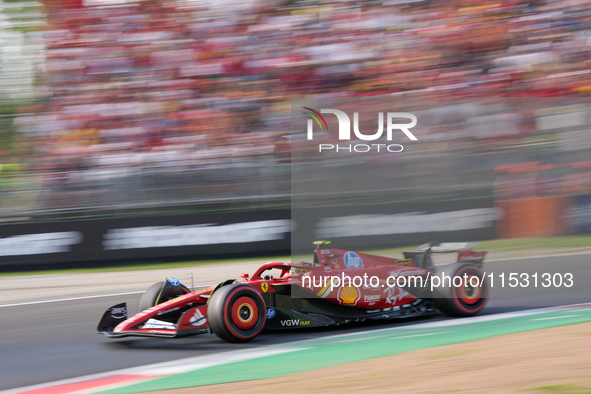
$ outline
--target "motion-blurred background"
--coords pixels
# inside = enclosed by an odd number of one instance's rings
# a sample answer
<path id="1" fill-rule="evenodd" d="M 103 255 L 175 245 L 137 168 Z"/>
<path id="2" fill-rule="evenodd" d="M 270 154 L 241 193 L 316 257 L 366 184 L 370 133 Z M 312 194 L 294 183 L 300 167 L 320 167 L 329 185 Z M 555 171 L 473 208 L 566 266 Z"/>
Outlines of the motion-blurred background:
<path id="1" fill-rule="evenodd" d="M 440 1 L 400 0 L 378 1 L 171 1 L 69 0 L 37 2 L 0 0 L 0 260 L 2 264 L 207 255 L 289 251 L 287 223 L 292 205 L 311 207 L 341 204 L 361 205 L 368 215 L 390 215 L 418 212 L 436 215 L 481 208 L 478 226 L 422 228 L 420 224 L 442 216 L 413 221 L 405 233 L 400 226 L 380 232 L 401 244 L 420 244 L 431 239 L 545 236 L 591 232 L 591 115 L 587 93 L 591 88 L 591 1 Z M 383 160 L 337 156 L 321 164 L 291 159 L 291 153 L 305 148 L 306 142 L 292 134 L 292 100 L 304 103 L 312 97 L 325 108 L 346 101 L 352 111 L 368 109 L 367 129 L 375 127 L 375 112 L 394 109 L 418 114 L 418 142 L 405 152 Z M 307 216 L 320 220 L 298 228 L 317 228 L 308 238 L 340 236 L 325 229 L 342 227 L 343 222 L 326 227 L 320 209 Z M 443 217 L 449 223 L 466 215 Z"/>

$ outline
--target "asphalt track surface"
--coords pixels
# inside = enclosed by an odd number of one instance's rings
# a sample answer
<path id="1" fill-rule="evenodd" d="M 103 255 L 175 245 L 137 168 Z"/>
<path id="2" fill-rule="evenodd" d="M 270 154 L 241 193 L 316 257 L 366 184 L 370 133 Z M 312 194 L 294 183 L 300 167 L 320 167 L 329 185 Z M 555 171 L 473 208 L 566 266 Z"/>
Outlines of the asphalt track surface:
<path id="1" fill-rule="evenodd" d="M 108 339 L 96 333 L 96 325 L 105 308 L 123 301 L 127 301 L 130 314 L 138 311 L 140 294 L 133 294 L 37 304 L 0 307 L 0 391 L 26 386 L 183 358 L 201 356 L 243 348 L 249 348 L 359 331 L 372 330 L 394 325 L 400 326 L 429 321 L 449 319 L 442 315 L 426 318 L 351 325 L 334 328 L 306 329 L 264 333 L 250 343 L 237 345 L 223 342 L 214 335 L 204 335 L 179 339 L 137 338 Z M 591 301 L 591 254 L 582 254 L 548 257 L 526 258 L 485 263 L 484 271 L 495 274 L 490 300 L 483 314 L 492 314 L 536 308 L 587 302 Z M 529 286 L 512 288 L 505 281 L 505 287 L 500 287 L 499 274 L 504 272 L 507 278 L 509 273 L 546 273 L 573 274 L 573 286 L 569 288 L 543 287 L 539 282 L 537 289 L 530 280 Z"/>

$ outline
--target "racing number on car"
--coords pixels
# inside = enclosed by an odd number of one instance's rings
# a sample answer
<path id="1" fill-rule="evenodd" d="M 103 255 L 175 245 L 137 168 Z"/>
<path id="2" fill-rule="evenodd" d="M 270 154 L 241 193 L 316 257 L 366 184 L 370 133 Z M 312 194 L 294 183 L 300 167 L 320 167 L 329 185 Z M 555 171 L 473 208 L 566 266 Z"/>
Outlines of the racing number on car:
<path id="1" fill-rule="evenodd" d="M 262 283 L 261 286 L 261 288 L 263 292 L 267 292 L 268 291 L 268 287 L 269 287 L 268 283 Z"/>

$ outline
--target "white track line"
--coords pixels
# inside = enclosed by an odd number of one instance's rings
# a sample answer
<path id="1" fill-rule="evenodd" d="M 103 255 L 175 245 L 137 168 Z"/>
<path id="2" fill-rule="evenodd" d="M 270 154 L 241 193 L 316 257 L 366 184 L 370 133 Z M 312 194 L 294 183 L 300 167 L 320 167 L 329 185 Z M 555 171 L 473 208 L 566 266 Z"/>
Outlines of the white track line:
<path id="1" fill-rule="evenodd" d="M 405 338 L 418 337 L 434 335 L 436 334 L 433 333 L 427 333 L 423 334 L 418 334 L 402 336 L 388 338 L 394 340 Z"/>
<path id="2" fill-rule="evenodd" d="M 579 252 L 559 254 L 546 255 L 532 256 L 528 256 L 518 257 L 503 259 L 497 259 L 485 260 L 484 263 L 491 262 L 499 262 L 517 260 L 533 259 L 540 258 L 546 258 L 565 257 L 572 256 L 591 255 L 591 252 L 586 251 L 588 252 Z"/>
<path id="3" fill-rule="evenodd" d="M 555 312 L 561 311 L 565 308 L 581 307 L 582 308 L 591 308 L 591 302 L 556 306 L 501 313 L 454 319 L 427 322 L 394 327 L 390 327 L 372 330 L 368 330 L 367 332 L 377 333 L 385 331 L 408 329 L 409 328 L 415 329 L 448 327 L 479 322 L 492 321 L 508 318 L 540 314 L 540 313 Z M 359 331 L 350 333 L 333 335 L 316 339 L 310 339 L 294 342 L 290 342 L 290 346 L 295 346 L 296 344 L 324 340 L 328 338 L 336 338 L 354 336 L 366 331 Z"/>
<path id="4" fill-rule="evenodd" d="M 10 304 L 0 305 L 0 308 L 6 307 L 21 306 L 49 303 L 58 302 L 69 301 L 73 301 L 87 299 L 108 297 L 117 296 L 127 295 L 140 294 L 144 293 L 146 291 L 135 291 L 133 292 L 129 292 L 109 294 L 100 295 L 86 296 L 68 298 L 49 300 L 33 301 L 29 302 Z M 206 287 L 215 286 L 214 284 L 199 284 L 198 287 Z"/>
<path id="5" fill-rule="evenodd" d="M 541 318 L 533 319 L 530 320 L 534 321 L 548 320 L 555 319 L 560 319 L 574 317 L 580 316 L 581 315 L 574 314 L 572 315 L 557 316 L 551 317 Z"/>
<path id="6" fill-rule="evenodd" d="M 88 296 L 76 297 L 60 299 L 48 300 L 36 301 L 21 303 L 10 304 L 0 305 L 0 308 L 6 307 L 21 306 L 40 304 L 57 302 L 72 301 L 86 299 L 107 297 L 124 295 L 139 294 L 144 293 L 144 291 L 137 291 L 131 292 L 120 293 L 101 295 Z"/>

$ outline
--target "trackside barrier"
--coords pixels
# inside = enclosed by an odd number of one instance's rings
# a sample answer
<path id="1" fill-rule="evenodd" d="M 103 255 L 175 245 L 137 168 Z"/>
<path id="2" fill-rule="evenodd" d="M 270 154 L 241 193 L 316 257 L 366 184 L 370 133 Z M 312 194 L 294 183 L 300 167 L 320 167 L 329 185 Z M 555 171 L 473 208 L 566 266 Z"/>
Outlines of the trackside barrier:
<path id="1" fill-rule="evenodd" d="M 568 213 L 572 206 L 573 201 L 573 197 L 569 196 L 550 196 L 548 197 L 530 198 L 497 202 L 496 205 L 502 213 L 497 225 L 498 233 L 498 238 L 541 237 L 572 234 L 574 230 L 569 217 Z"/>
<path id="2" fill-rule="evenodd" d="M 492 198 L 475 199 L 357 204 L 289 209 L 260 210 L 117 218 L 44 222 L 32 222 L 0 225 L 0 266 L 29 266 L 64 263 L 84 264 L 90 261 L 143 261 L 256 256 L 270 254 L 311 253 L 312 242 L 318 239 L 329 239 L 348 248 L 388 247 L 418 245 L 430 240 L 447 241 L 474 241 L 494 238 L 496 214 Z"/>

